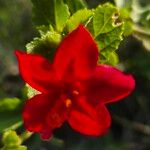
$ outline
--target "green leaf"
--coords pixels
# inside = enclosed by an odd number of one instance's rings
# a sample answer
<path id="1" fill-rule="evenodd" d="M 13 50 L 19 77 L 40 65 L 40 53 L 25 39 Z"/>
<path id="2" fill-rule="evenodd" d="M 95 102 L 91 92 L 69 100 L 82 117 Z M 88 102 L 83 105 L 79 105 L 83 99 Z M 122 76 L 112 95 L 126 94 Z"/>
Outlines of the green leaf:
<path id="1" fill-rule="evenodd" d="M 13 111 L 17 109 L 18 109 L 21 104 L 21 100 L 17 98 L 5 98 L 1 100 L 0 101 L 0 112 L 2 112 L 6 111 L 4 112 L 9 111 Z"/>
<path id="2" fill-rule="evenodd" d="M 70 32 L 75 29 L 78 25 L 82 23 L 85 24 L 87 23 L 89 19 L 93 16 L 93 11 L 85 8 L 85 9 L 78 10 L 78 11 L 71 16 L 67 22 L 65 29 Z"/>
<path id="3" fill-rule="evenodd" d="M 123 37 L 122 37 L 124 29 L 123 23 L 121 19 L 120 21 L 119 15 L 119 11 L 116 7 L 109 3 L 107 3 L 103 5 L 100 5 L 96 8 L 93 19 L 93 28 L 94 34 L 93 32 L 96 41 L 100 50 L 100 61 L 101 59 L 102 63 L 111 64 L 113 65 L 118 62 L 117 57 L 113 52 L 118 49 L 120 43 Z M 113 57 L 115 60 L 115 61 L 112 59 Z"/>
<path id="4" fill-rule="evenodd" d="M 100 55 L 103 55 L 103 57 L 100 56 L 100 61 L 105 62 L 105 64 L 109 64 L 116 65 L 117 63 L 118 61 L 119 63 L 118 58 L 116 62 L 115 60 L 115 63 L 113 59 L 110 59 L 110 56 L 111 58 L 113 53 L 116 54 L 113 52 L 117 50 L 122 39 L 123 29 L 122 30 L 123 26 L 118 27 L 120 28 L 116 28 L 110 32 L 106 34 L 102 34 L 97 37 L 96 39 L 98 46 L 100 49 Z M 113 60 L 112 62 L 110 61 Z"/>
<path id="5" fill-rule="evenodd" d="M 119 18 L 124 21 L 124 30 L 123 34 L 124 36 L 128 36 L 132 34 L 133 32 L 133 22 L 130 16 L 131 16 L 130 11 L 126 8 L 122 8 L 119 10 L 120 14 Z"/>
<path id="6" fill-rule="evenodd" d="M 99 63 L 112 65 L 114 66 L 118 64 L 119 62 L 119 58 L 117 53 L 113 52 L 109 53 L 103 53 L 102 56 L 102 60 L 101 57 L 99 61 L 101 62 Z M 104 57 L 104 58 L 103 59 L 103 57 Z"/>
<path id="7" fill-rule="evenodd" d="M 47 26 L 52 25 L 57 31 L 61 32 L 64 27 L 66 22 L 70 15 L 68 7 L 66 4 L 64 4 L 63 0 L 35 0 L 31 0 L 33 4 L 33 9 L 34 15 L 33 19 L 37 26 L 45 25 Z"/>
<path id="8" fill-rule="evenodd" d="M 124 36 L 128 36 L 132 34 L 133 32 L 133 22 L 130 20 L 126 20 L 126 22 L 124 24 L 124 29 L 123 34 Z"/>
<path id="9" fill-rule="evenodd" d="M 107 33 L 113 30 L 113 29 L 118 27 L 122 25 L 122 24 L 119 19 L 118 21 L 119 16 L 119 12 L 117 8 L 111 4 L 109 3 L 107 3 L 103 5 L 100 5 L 96 8 L 95 13 L 93 20 L 93 24 L 94 32 L 95 37 L 96 37 L 101 34 Z"/>
<path id="10" fill-rule="evenodd" d="M 108 64 L 110 61 L 110 65 L 111 64 L 114 66 L 118 64 L 119 62 L 119 57 L 117 53 L 113 52 L 109 55 L 108 60 Z"/>
<path id="11" fill-rule="evenodd" d="M 31 0 L 33 4 L 33 19 L 36 25 L 47 25 L 51 24 L 54 25 L 55 21 L 54 23 L 55 18 L 54 20 L 53 4 L 53 0 L 51 4 L 50 0 L 42 0 L 44 1 L 38 0 Z"/>
<path id="12" fill-rule="evenodd" d="M 40 92 L 31 87 L 30 85 L 26 84 L 27 92 L 27 97 L 30 98 L 31 98 L 36 95 L 40 93 Z"/>
<path id="13" fill-rule="evenodd" d="M 64 0 L 65 3 L 68 4 L 70 10 L 72 14 L 79 10 L 87 7 L 87 5 L 85 1 L 83 0 Z"/>
<path id="14" fill-rule="evenodd" d="M 119 18 L 124 21 L 124 36 L 128 36 L 132 34 L 133 32 L 133 22 L 131 18 L 131 14 L 132 6 L 133 6 L 132 4 L 132 0 L 125 0 L 127 1 L 121 0 L 115 0 L 115 3 L 116 5 L 119 9 L 120 14 Z"/>
<path id="15" fill-rule="evenodd" d="M 55 18 L 56 30 L 61 32 L 63 29 L 70 15 L 68 8 L 68 6 L 63 3 L 63 0 L 54 0 L 55 14 Z"/>
<path id="16" fill-rule="evenodd" d="M 120 26 L 116 28 L 115 28 L 111 31 L 110 32 L 98 35 L 95 40 L 97 41 L 98 46 L 100 49 L 101 53 L 105 52 L 106 51 L 111 52 L 117 50 L 120 43 L 122 39 L 123 27 L 124 26 Z"/>

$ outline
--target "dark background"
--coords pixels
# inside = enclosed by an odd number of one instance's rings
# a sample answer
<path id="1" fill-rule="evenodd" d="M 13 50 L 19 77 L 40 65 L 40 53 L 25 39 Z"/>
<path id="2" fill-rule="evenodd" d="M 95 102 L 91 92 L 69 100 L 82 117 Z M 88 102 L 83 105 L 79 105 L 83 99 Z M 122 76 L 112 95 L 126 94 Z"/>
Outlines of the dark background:
<path id="1" fill-rule="evenodd" d="M 136 82 L 136 87 L 134 92 L 127 98 L 122 101 L 107 106 L 111 112 L 112 116 L 112 125 L 110 130 L 108 134 L 102 137 L 94 138 L 83 136 L 75 132 L 66 124 L 61 128 L 57 129 L 54 133 L 55 137 L 52 141 L 48 142 L 42 142 L 38 135 L 34 135 L 23 144 L 27 145 L 29 150 L 97 150 L 150 150 L 150 53 L 143 45 L 143 44 L 132 35 L 128 37 L 125 37 L 119 48 L 118 54 L 120 58 L 120 62 L 119 66 L 125 70 L 125 72 L 129 72 L 135 76 Z M 25 45 L 33 39 L 37 34 L 33 27 L 32 20 L 31 4 L 29 0 L 0 0 L 0 99 L 7 97 L 18 97 L 23 99 L 22 88 L 23 90 L 24 84 L 18 74 L 18 70 L 15 56 L 14 55 L 14 49 L 20 49 L 25 50 Z M 96 7 L 100 3 L 106 2 L 103 0 L 87 0 L 89 7 Z M 145 5 L 149 4 L 147 0 L 143 0 L 141 5 Z"/>

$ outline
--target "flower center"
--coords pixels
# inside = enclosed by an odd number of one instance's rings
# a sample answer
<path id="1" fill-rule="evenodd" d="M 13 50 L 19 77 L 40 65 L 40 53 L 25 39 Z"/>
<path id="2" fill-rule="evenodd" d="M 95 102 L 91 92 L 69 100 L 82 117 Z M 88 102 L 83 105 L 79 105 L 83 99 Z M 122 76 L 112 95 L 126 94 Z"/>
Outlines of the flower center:
<path id="1" fill-rule="evenodd" d="M 66 99 L 66 103 L 65 103 L 67 108 L 69 108 L 72 104 L 72 103 L 71 99 L 67 98 L 69 99 Z"/>
<path id="2" fill-rule="evenodd" d="M 65 120 L 67 119 L 69 111 L 71 110 L 72 102 L 73 101 L 69 98 L 68 98 L 66 99 L 65 99 L 61 101 L 61 100 L 57 103 L 55 103 L 55 104 L 51 110 L 48 114 L 47 117 L 47 121 L 49 125 L 52 129 L 60 127 Z"/>
<path id="3" fill-rule="evenodd" d="M 79 95 L 79 91 L 74 88 L 68 89 L 68 86 L 62 93 L 62 95 L 61 95 L 59 100 L 55 102 L 51 108 L 50 112 L 48 114 L 46 119 L 48 124 L 52 129 L 60 127 L 62 124 L 67 118 L 72 107 L 74 99 L 75 99 L 75 97 Z"/>

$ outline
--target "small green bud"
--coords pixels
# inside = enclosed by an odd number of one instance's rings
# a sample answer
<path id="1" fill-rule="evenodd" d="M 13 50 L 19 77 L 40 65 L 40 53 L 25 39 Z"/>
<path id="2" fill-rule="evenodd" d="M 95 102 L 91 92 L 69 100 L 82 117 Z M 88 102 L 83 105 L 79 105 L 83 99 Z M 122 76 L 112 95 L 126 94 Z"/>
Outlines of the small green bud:
<path id="1" fill-rule="evenodd" d="M 18 109 L 18 105 L 19 106 L 21 102 L 20 99 L 16 98 L 5 98 L 1 100 L 0 101 L 0 112 L 7 111 L 12 111 L 16 109 L 17 107 Z"/>
<path id="2" fill-rule="evenodd" d="M 9 130 L 11 131 L 6 131 L 3 136 L 2 141 L 4 145 L 4 147 L 8 147 L 11 148 L 19 146 L 21 144 L 21 140 L 18 135 L 17 135 L 15 131 L 13 131 Z"/>
<path id="3" fill-rule="evenodd" d="M 45 34 L 42 33 L 40 38 L 36 38 L 32 41 L 26 45 L 27 51 L 28 53 L 39 54 L 50 60 L 52 60 L 54 53 L 56 49 L 60 43 L 62 39 L 62 35 L 54 31 L 48 31 L 46 32 L 45 33 Z"/>
<path id="4" fill-rule="evenodd" d="M 27 147 L 26 146 L 22 146 L 21 144 L 21 140 L 19 136 L 17 135 L 15 131 L 9 130 L 10 131 L 6 131 L 3 135 L 2 139 L 3 145 L 4 145 L 2 149 L 0 149 L 1 150 L 27 150 Z"/>
<path id="5" fill-rule="evenodd" d="M 46 44 L 50 44 L 52 48 L 53 47 L 56 48 L 58 46 L 62 39 L 62 36 L 58 33 L 54 31 L 53 32 L 49 31 L 42 37 L 42 38 L 45 43 Z"/>

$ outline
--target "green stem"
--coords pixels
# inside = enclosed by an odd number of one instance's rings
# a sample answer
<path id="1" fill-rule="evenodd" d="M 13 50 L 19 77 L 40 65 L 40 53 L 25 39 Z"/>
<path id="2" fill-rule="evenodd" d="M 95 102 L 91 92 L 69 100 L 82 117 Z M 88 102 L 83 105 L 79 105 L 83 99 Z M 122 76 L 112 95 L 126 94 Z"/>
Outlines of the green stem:
<path id="1" fill-rule="evenodd" d="M 26 131 L 24 132 L 20 135 L 20 136 L 22 143 L 31 137 L 33 133 L 31 132 Z"/>
<path id="2" fill-rule="evenodd" d="M 137 25 L 135 25 L 134 24 L 133 29 L 135 33 L 136 35 L 136 33 L 141 34 L 146 36 L 150 36 L 150 30 L 146 28 L 143 28 Z"/>
<path id="3" fill-rule="evenodd" d="M 112 117 L 114 121 L 120 124 L 125 127 L 130 128 L 128 129 L 132 129 L 147 135 L 150 135 L 150 126 L 148 125 L 143 124 L 138 122 L 132 121 L 130 121 L 125 118 L 120 117 L 116 115 L 112 115 L 114 116 Z"/>
<path id="4" fill-rule="evenodd" d="M 55 137 L 54 137 L 50 140 L 51 144 L 56 145 L 60 147 L 63 147 L 64 143 L 64 141 Z"/>
<path id="5" fill-rule="evenodd" d="M 22 121 L 20 121 L 11 126 L 5 129 L 4 132 L 10 130 L 15 130 L 21 126 L 22 125 Z"/>

